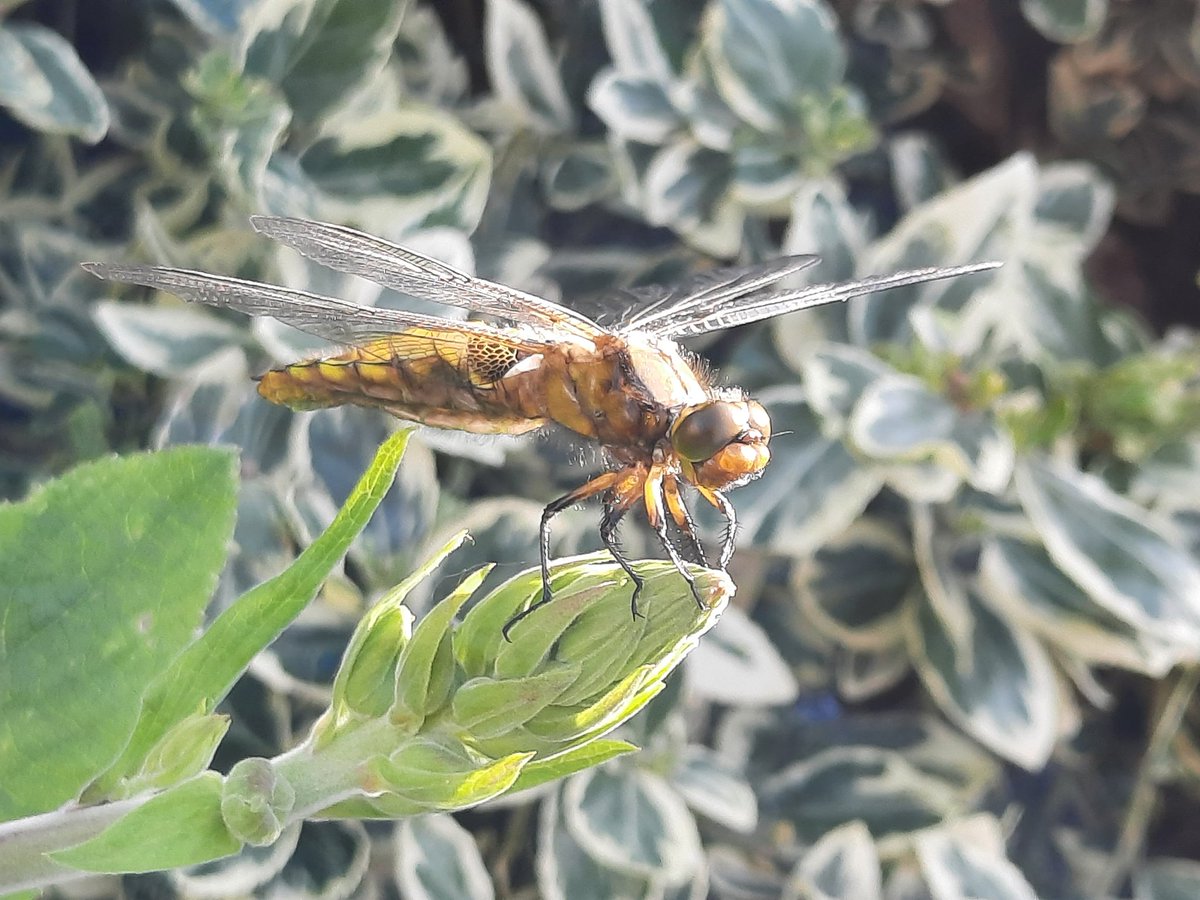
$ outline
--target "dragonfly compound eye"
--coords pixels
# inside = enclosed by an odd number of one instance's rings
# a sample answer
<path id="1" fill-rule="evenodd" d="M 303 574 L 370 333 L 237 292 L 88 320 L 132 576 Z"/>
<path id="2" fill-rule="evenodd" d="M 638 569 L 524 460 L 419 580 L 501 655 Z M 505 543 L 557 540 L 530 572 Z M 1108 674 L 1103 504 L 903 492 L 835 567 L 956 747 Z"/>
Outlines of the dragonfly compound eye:
<path id="1" fill-rule="evenodd" d="M 718 400 L 688 408 L 682 411 L 671 432 L 672 445 L 682 458 L 691 462 L 700 462 L 710 459 L 729 444 L 736 441 L 750 426 L 749 405 L 745 402 L 722 401 Z"/>

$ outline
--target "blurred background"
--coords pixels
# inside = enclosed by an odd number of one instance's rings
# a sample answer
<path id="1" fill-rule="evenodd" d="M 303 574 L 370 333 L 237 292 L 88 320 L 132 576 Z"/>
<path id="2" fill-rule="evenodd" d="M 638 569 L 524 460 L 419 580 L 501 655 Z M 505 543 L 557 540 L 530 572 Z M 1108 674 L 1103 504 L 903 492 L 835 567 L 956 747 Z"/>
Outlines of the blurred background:
<path id="1" fill-rule="evenodd" d="M 8 499 L 90 457 L 189 442 L 239 445 L 243 480 L 235 544 L 213 610 L 284 567 L 329 521 L 395 421 L 358 409 L 296 415 L 258 399 L 251 376 L 322 348 L 295 330 L 99 282 L 77 268 L 82 260 L 170 264 L 265 280 L 365 303 L 439 309 L 312 266 L 251 233 L 247 216 L 263 212 L 347 223 L 492 279 L 590 310 L 610 291 L 793 252 L 822 256 L 808 281 L 836 281 L 908 267 L 1000 259 L 1003 269 L 738 328 L 691 345 L 768 406 L 778 432 L 765 476 L 731 495 L 743 523 L 733 567 L 737 603 L 626 736 L 645 750 L 545 789 L 462 814 L 383 824 L 311 823 L 273 846 L 199 869 L 100 882 L 80 890 L 136 896 L 831 898 L 1200 897 L 1200 669 L 1200 291 L 1200 13 L 1186 0 L 0 0 L 0 488 Z M 323 595 L 238 685 L 226 708 L 235 720 L 217 763 L 284 750 L 321 710 L 345 640 L 364 608 L 460 526 L 476 536 L 419 595 L 426 605 L 478 561 L 498 561 L 497 579 L 534 564 L 541 506 L 582 480 L 599 460 L 557 442 L 487 440 L 425 430 L 411 444 L 395 488 Z M 595 548 L 596 510 L 558 520 L 555 554 Z M 653 545 L 631 522 L 623 537 L 635 556 Z"/>

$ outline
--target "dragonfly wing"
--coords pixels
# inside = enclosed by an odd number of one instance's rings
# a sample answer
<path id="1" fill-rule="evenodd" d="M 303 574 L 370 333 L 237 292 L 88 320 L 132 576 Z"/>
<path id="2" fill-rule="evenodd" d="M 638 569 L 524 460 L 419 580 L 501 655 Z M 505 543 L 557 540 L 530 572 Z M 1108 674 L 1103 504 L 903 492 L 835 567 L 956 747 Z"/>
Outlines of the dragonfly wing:
<path id="1" fill-rule="evenodd" d="M 933 267 L 911 270 L 844 283 L 830 283 L 742 296 L 741 303 L 734 297 L 722 297 L 716 304 L 707 302 L 672 308 L 657 316 L 644 327 L 658 335 L 674 339 L 691 336 L 758 321 L 798 310 L 842 301 L 885 290 L 985 271 L 998 267 L 997 261 L 950 267 Z"/>
<path id="2" fill-rule="evenodd" d="M 326 340 L 341 344 L 358 345 L 412 328 L 422 328 L 436 331 L 447 330 L 486 337 L 506 335 L 487 323 L 457 321 L 401 310 L 366 307 L 339 299 L 252 281 L 168 267 L 111 265 L 102 263 L 84 263 L 83 268 L 105 280 L 141 285 L 170 293 L 190 302 L 232 309 L 254 316 L 268 316 Z"/>
<path id="3" fill-rule="evenodd" d="M 332 269 L 362 277 L 410 296 L 465 308 L 512 322 L 547 327 L 590 338 L 604 331 L 599 325 L 578 313 L 553 302 L 500 284 L 471 276 L 447 265 L 373 236 L 343 226 L 286 217 L 254 216 L 250 220 L 256 230 L 296 250 L 305 256 Z"/>
<path id="4" fill-rule="evenodd" d="M 667 287 L 656 285 L 624 291 L 622 297 L 630 306 L 618 325 L 621 331 L 645 330 L 655 332 L 665 323 L 687 317 L 702 318 L 732 301 L 755 292 L 816 263 L 819 257 L 809 255 L 785 257 L 765 263 L 711 269 L 699 273 L 676 286 Z"/>

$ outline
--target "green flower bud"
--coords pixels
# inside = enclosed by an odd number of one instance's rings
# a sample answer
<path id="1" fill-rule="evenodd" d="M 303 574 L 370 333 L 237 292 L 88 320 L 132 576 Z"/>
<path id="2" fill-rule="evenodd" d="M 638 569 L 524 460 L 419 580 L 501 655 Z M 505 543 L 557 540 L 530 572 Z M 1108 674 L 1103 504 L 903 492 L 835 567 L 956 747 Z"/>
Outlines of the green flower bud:
<path id="1" fill-rule="evenodd" d="M 111 800 L 129 797 L 147 790 L 170 787 L 205 770 L 211 761 L 217 747 L 229 727 L 229 718 L 224 715 L 198 713 L 184 719 L 171 728 L 149 752 L 135 775 L 123 781 L 110 795 Z"/>
<path id="2" fill-rule="evenodd" d="M 226 777 L 222 792 L 221 805 L 222 818 L 232 834 L 243 842 L 264 847 L 278 839 L 294 808 L 296 795 L 289 781 L 279 773 L 269 760 L 259 758 L 248 758 L 237 763 Z"/>
<path id="3" fill-rule="evenodd" d="M 371 717 L 383 716 L 394 702 L 396 669 L 400 656 L 412 633 L 413 617 L 411 611 L 401 605 L 386 604 L 386 598 L 364 617 L 351 641 L 334 685 L 333 695 L 335 704 L 340 701 L 348 711 Z"/>
<path id="4" fill-rule="evenodd" d="M 494 760 L 453 741 L 433 738 L 417 738 L 408 742 L 388 757 L 375 759 L 370 766 L 371 786 L 430 809 L 451 810 L 472 806 L 505 792 L 516 780 L 525 764 L 534 756 L 533 752 L 514 753 Z"/>
<path id="5" fill-rule="evenodd" d="M 576 681 L 581 668 L 576 663 L 558 663 L 540 674 L 511 679 L 495 679 L 484 676 L 473 679 L 460 686 L 455 693 L 452 705 L 452 716 L 458 726 L 476 738 L 486 738 L 501 734 L 523 724 L 551 703 L 556 702 L 564 690 Z"/>

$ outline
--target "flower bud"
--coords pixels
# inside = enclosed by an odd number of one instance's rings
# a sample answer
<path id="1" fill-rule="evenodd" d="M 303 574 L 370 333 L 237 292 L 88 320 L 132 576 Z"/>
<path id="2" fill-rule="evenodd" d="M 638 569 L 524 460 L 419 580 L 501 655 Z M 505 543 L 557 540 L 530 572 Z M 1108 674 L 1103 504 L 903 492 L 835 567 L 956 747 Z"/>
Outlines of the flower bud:
<path id="1" fill-rule="evenodd" d="M 258 846 L 265 846 L 277 840 L 288 821 L 295 804 L 295 792 L 290 783 L 264 758 L 246 758 L 237 763 L 226 777 L 221 798 L 221 815 L 230 832 L 241 841 Z"/>

